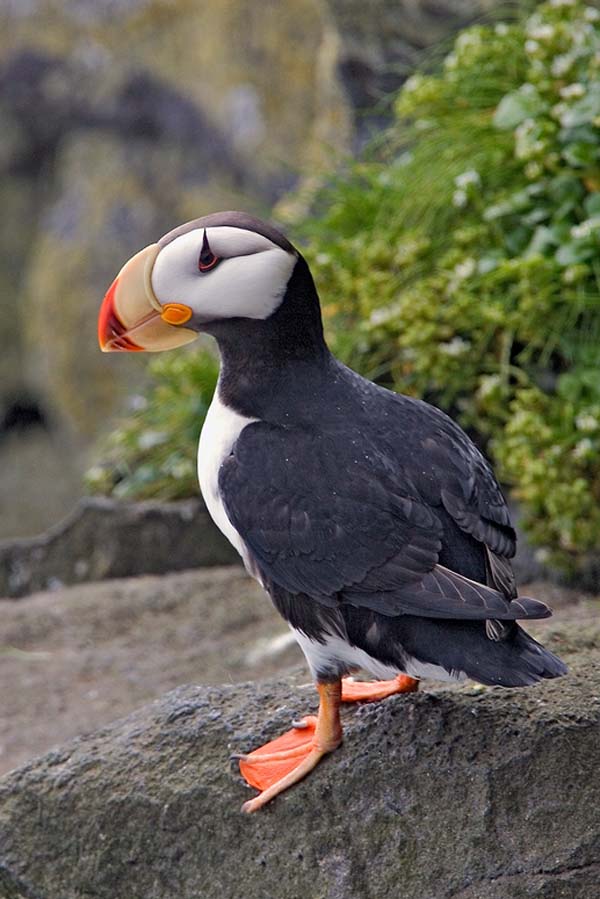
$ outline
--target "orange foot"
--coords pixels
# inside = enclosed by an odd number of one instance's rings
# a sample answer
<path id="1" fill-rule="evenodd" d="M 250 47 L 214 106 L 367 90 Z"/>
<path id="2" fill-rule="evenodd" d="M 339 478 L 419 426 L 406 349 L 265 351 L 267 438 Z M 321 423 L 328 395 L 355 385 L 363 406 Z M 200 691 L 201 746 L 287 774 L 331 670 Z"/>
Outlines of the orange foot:
<path id="1" fill-rule="evenodd" d="M 397 693 L 412 692 L 418 689 L 418 681 L 405 675 L 399 675 L 392 680 L 367 683 L 357 682 L 347 679 L 333 683 L 317 683 L 320 700 L 318 717 L 308 716 L 294 725 L 293 729 L 246 755 L 234 755 L 240 762 L 240 772 L 250 785 L 261 791 L 259 795 L 242 806 L 244 812 L 256 811 L 277 795 L 296 783 L 312 771 L 323 757 L 338 747 L 342 741 L 342 733 L 339 711 L 340 701 L 374 701 Z"/>
<path id="2" fill-rule="evenodd" d="M 240 772 L 250 785 L 261 791 L 260 795 L 242 806 L 242 811 L 251 812 L 259 808 L 276 795 L 300 780 L 314 768 L 325 754 L 336 747 L 326 748 L 317 745 L 316 736 L 317 716 L 308 716 L 286 733 L 247 755 L 240 757 Z"/>
<path id="3" fill-rule="evenodd" d="M 312 771 L 324 756 L 338 747 L 342 741 L 341 724 L 339 718 L 339 707 L 341 691 L 341 681 L 318 685 L 320 697 L 319 717 L 308 716 L 298 723 L 288 732 L 247 755 L 233 756 L 240 759 L 240 772 L 249 784 L 262 791 L 259 795 L 242 806 L 243 812 L 253 812 L 267 803 L 277 795 L 296 783 Z"/>
<path id="4" fill-rule="evenodd" d="M 363 701 L 374 701 L 383 699 L 395 694 L 414 692 L 419 689 L 419 681 L 404 674 L 398 674 L 394 679 L 385 681 L 365 682 L 356 681 L 351 678 L 343 678 L 342 683 L 342 693 L 341 698 L 342 702 Z"/>

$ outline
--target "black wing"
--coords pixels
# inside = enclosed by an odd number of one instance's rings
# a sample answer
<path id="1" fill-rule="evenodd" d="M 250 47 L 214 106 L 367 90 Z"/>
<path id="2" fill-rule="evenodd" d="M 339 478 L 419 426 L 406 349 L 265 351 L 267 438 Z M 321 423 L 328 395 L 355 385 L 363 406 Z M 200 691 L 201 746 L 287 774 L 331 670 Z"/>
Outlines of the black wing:
<path id="1" fill-rule="evenodd" d="M 525 598 L 511 604 L 500 592 L 467 579 L 437 564 L 443 528 L 434 508 L 423 499 L 408 477 L 406 484 L 387 454 L 362 441 L 347 441 L 322 431 L 279 427 L 259 422 L 247 426 L 219 471 L 219 489 L 229 518 L 243 539 L 264 581 L 273 582 L 291 593 L 307 595 L 326 605 L 344 602 L 373 609 L 388 616 L 409 613 L 431 617 L 479 619 L 537 617 L 547 614 L 545 605 Z"/>
<path id="2" fill-rule="evenodd" d="M 435 486 L 432 501 L 441 504 L 459 527 L 485 546 L 489 582 L 510 599 L 518 594 L 510 560 L 516 552 L 516 536 L 505 500 L 489 463 L 457 424 L 438 409 L 422 402 L 401 398 L 403 405 L 410 406 L 418 413 L 421 424 L 420 431 L 426 424 L 427 436 L 422 440 L 420 451 L 427 459 Z M 418 488 L 425 491 L 428 485 L 422 483 L 417 472 L 413 470 L 412 474 Z"/>

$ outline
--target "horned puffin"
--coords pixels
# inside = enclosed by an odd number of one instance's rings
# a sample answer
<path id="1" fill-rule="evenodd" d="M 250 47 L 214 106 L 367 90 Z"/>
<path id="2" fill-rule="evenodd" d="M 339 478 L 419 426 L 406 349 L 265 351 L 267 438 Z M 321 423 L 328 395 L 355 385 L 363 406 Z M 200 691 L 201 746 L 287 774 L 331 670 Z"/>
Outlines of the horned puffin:
<path id="1" fill-rule="evenodd" d="M 318 294 L 308 266 L 300 252 L 277 229 L 242 212 L 210 214 L 176 228 L 128 260 L 107 292 L 99 313 L 99 342 L 103 351 L 157 351 L 182 346 L 204 332 L 216 338 L 221 362 L 218 385 L 201 433 L 198 459 L 200 488 L 211 516 L 242 557 L 248 572 L 262 584 L 301 646 L 319 693 L 319 714 L 295 723 L 290 732 L 239 759 L 244 778 L 262 792 L 242 807 L 252 812 L 301 779 L 341 743 L 340 701 L 371 700 L 416 689 L 421 678 L 472 679 L 482 684 L 518 687 L 566 674 L 565 664 L 526 633 L 516 621 L 546 617 L 552 613 L 542 601 L 518 596 L 510 560 L 515 551 L 515 535 L 505 501 L 488 462 L 458 425 L 436 407 L 377 386 L 346 367 L 331 354 L 324 339 Z M 362 668 L 381 680 L 365 684 L 346 677 Z"/>

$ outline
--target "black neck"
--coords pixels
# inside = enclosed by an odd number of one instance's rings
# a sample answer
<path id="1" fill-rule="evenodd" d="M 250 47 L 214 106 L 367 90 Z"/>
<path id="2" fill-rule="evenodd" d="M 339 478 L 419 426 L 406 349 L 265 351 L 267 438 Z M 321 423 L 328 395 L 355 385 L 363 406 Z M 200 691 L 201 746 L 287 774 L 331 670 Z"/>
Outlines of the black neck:
<path id="1" fill-rule="evenodd" d="M 221 358 L 221 372 L 219 382 L 219 393 L 221 400 L 242 414 L 272 421 L 280 419 L 288 408 L 297 408 L 298 400 L 303 406 L 318 391 L 327 371 L 330 355 L 324 339 L 318 295 L 308 266 L 303 258 L 299 257 L 289 281 L 285 295 L 278 309 L 265 321 L 241 318 L 212 323 L 205 328 L 218 342 Z"/>

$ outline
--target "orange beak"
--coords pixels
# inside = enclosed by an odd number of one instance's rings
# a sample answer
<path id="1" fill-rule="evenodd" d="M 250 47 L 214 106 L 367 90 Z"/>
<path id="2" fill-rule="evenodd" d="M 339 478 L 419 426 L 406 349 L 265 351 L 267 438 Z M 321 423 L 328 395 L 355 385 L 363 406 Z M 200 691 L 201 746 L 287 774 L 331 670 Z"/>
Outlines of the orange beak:
<path id="1" fill-rule="evenodd" d="M 192 310 L 183 304 L 177 303 L 160 304 L 153 291 L 151 281 L 152 268 L 160 250 L 159 244 L 152 244 L 139 252 L 125 264 L 104 297 L 98 320 L 98 340 L 103 352 L 149 351 L 154 352 L 178 347 L 190 342 L 198 336 L 197 332 L 182 326 L 192 317 Z"/>

